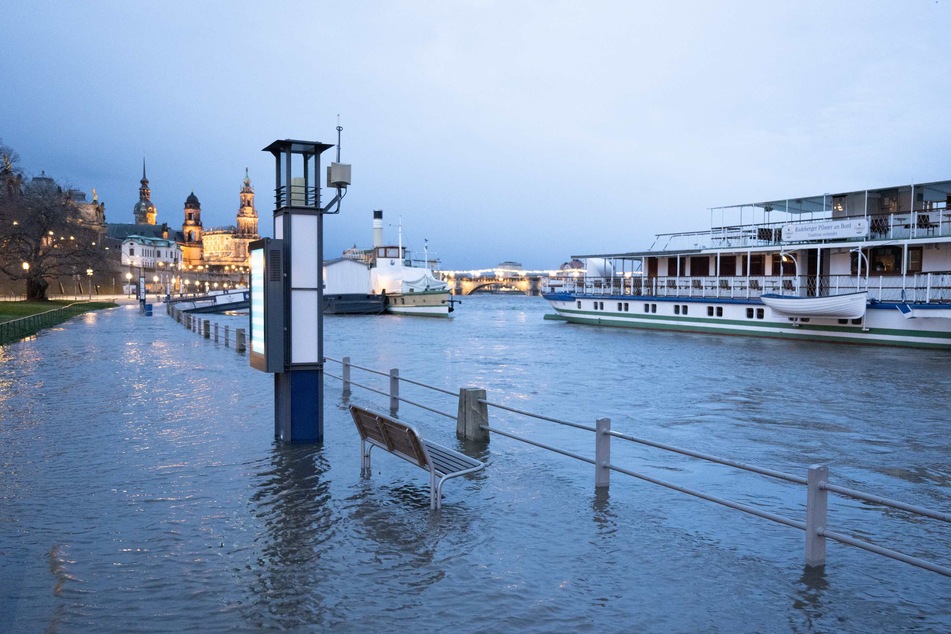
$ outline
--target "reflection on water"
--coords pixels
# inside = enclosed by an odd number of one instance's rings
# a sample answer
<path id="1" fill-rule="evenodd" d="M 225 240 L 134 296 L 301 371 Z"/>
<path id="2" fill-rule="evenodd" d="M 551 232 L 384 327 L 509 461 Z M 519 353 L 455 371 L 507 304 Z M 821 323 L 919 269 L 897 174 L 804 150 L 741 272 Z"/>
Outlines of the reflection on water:
<path id="1" fill-rule="evenodd" d="M 830 545 L 826 569 L 802 571 L 803 534 L 614 473 L 610 492 L 593 490 L 593 467 L 497 436 L 489 445 L 459 443 L 451 421 L 404 405 L 403 415 L 436 442 L 461 448 L 488 463 L 485 471 L 449 482 L 441 512 L 430 511 L 428 475 L 393 456 L 376 455 L 371 478 L 360 478 L 359 443 L 337 383 L 328 378 L 325 439 L 323 446 L 276 445 L 273 440 L 273 381 L 230 348 L 202 339 L 159 312 L 146 319 L 133 307 L 95 313 L 0 351 L 0 631 L 390 631 L 426 628 L 468 632 L 657 631 L 794 632 L 948 630 L 948 582 L 940 576 L 839 545 Z M 951 393 L 946 354 L 586 328 L 542 320 L 546 305 L 537 298 L 475 297 L 446 321 L 387 317 L 326 319 L 326 354 L 444 388 L 485 387 L 490 400 L 585 424 L 607 416 L 617 431 L 803 475 L 808 464 L 827 461 L 836 482 L 930 507 L 948 509 L 950 434 L 945 409 Z M 751 480 L 732 470 L 617 442 L 611 460 L 789 516 L 801 513 L 802 495 L 792 486 Z M 951 532 L 933 522 L 914 522 L 871 505 L 833 501 L 829 521 L 918 556 L 947 560 Z M 580 454 L 593 452 L 592 435 L 493 409 L 492 423 Z M 403 396 L 454 413 L 456 400 L 403 385 Z M 355 389 L 353 401 L 380 406 L 381 398 Z M 243 327 L 243 316 L 221 316 L 220 323 Z"/>

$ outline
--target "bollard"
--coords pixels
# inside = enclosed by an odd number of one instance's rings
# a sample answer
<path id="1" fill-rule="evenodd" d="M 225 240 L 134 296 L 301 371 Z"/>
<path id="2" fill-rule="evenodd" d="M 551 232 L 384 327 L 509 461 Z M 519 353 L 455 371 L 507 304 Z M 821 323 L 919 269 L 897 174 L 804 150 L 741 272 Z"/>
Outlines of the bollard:
<path id="1" fill-rule="evenodd" d="M 595 488 L 608 488 L 610 483 L 610 457 L 611 437 L 609 434 L 611 425 L 609 418 L 602 418 L 596 420 L 596 439 L 595 462 Z"/>
<path id="2" fill-rule="evenodd" d="M 225 325 L 224 330 L 224 339 L 225 347 L 229 347 L 229 325 Z"/>
<path id="3" fill-rule="evenodd" d="M 217 343 L 219 340 L 219 324 L 216 322 L 213 326 L 213 340 Z"/>
<path id="4" fill-rule="evenodd" d="M 246 349 L 245 334 L 245 329 L 236 329 L 236 352 L 240 353 L 244 353 Z"/>
<path id="5" fill-rule="evenodd" d="M 813 465 L 808 469 L 807 480 L 806 522 L 806 567 L 824 566 L 826 555 L 826 540 L 824 533 L 827 523 L 828 492 L 823 488 L 828 478 L 828 465 Z"/>
<path id="6" fill-rule="evenodd" d="M 472 440 L 489 441 L 489 432 L 481 427 L 488 426 L 488 409 L 486 403 L 486 390 L 479 388 L 461 388 L 460 390 L 457 420 L 457 437 L 464 440 Z"/>
<path id="7" fill-rule="evenodd" d="M 343 398 L 348 398 L 351 393 L 351 387 L 350 376 L 351 370 L 350 357 L 348 356 L 344 357 L 343 356 L 342 365 Z"/>
<path id="8" fill-rule="evenodd" d="M 207 320 L 203 320 L 202 327 L 202 332 L 203 338 L 210 339 L 210 320 L 205 319 Z"/>
<path id="9" fill-rule="evenodd" d="M 396 368 L 390 370 L 390 416 L 397 416 L 399 407 L 399 370 Z"/>

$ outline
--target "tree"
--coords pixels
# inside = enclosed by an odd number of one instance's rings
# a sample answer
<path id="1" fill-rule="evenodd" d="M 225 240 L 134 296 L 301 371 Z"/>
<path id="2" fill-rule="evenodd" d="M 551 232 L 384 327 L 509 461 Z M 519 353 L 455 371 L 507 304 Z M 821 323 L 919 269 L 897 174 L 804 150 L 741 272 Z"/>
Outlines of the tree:
<path id="1" fill-rule="evenodd" d="M 18 167 L 16 153 L 0 143 L 0 223 L 0 271 L 12 280 L 26 280 L 28 301 L 45 301 L 49 280 L 59 277 L 77 275 L 89 268 L 103 268 L 104 252 L 98 232 L 85 222 L 76 204 L 71 200 L 68 190 L 58 185 L 50 178 L 43 176 L 25 182 Z"/>

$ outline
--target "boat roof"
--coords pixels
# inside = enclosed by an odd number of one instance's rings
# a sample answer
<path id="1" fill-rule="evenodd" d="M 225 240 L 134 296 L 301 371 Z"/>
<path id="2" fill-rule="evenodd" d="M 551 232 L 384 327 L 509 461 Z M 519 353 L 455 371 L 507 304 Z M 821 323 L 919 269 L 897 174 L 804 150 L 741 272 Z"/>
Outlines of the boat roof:
<path id="1" fill-rule="evenodd" d="M 914 192 L 923 194 L 923 200 L 927 202 L 944 202 L 951 193 L 951 180 L 885 187 L 847 192 L 829 193 L 818 195 L 779 199 L 774 200 L 716 207 L 711 208 L 711 210 L 731 209 L 745 207 L 756 207 L 768 211 L 781 211 L 792 214 L 817 213 L 825 211 L 829 211 L 834 199 L 847 196 L 866 195 L 870 197 Z"/>
<path id="2" fill-rule="evenodd" d="M 922 196 L 917 202 L 951 202 L 951 180 L 944 180 L 845 192 L 829 193 L 818 195 L 779 199 L 734 205 L 708 208 L 711 213 L 718 211 L 740 210 L 742 219 L 742 208 L 760 208 L 764 212 L 777 212 L 794 216 L 805 214 L 831 214 L 836 200 L 845 197 L 863 196 L 869 198 L 878 198 L 907 195 L 908 198 Z M 571 258 L 586 259 L 599 258 L 608 259 L 615 258 L 626 259 L 655 256 L 667 251 L 666 247 L 656 248 L 657 242 L 666 238 L 669 246 L 671 239 L 676 239 L 685 246 L 676 249 L 677 254 L 689 256 L 693 254 L 710 253 L 711 247 L 706 243 L 706 239 L 711 233 L 711 229 L 702 231 L 674 232 L 656 234 L 654 243 L 649 249 L 614 253 L 572 254 Z M 743 251 L 775 251 L 779 246 L 747 246 Z M 719 228 L 735 228 L 747 224 L 742 221 L 735 226 L 727 225 Z M 691 248 L 691 237 L 697 238 Z M 775 220 L 766 224 L 774 224 Z"/>

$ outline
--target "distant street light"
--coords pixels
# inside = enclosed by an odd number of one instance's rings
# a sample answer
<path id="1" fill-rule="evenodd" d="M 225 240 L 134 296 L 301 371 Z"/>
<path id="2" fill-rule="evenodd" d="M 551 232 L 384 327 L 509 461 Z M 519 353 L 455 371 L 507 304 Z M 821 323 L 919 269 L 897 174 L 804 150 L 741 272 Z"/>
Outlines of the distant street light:
<path id="1" fill-rule="evenodd" d="M 92 288 L 92 284 L 93 282 L 92 277 L 94 272 L 92 268 L 87 268 L 86 272 L 88 279 L 88 291 L 89 299 L 91 302 Z"/>
<path id="2" fill-rule="evenodd" d="M 22 265 L 26 282 L 26 298 L 29 299 L 29 278 L 28 273 L 30 266 L 29 262 L 24 261 Z"/>
<path id="3" fill-rule="evenodd" d="M 132 272 L 126 273 L 127 284 L 129 296 L 130 298 L 132 297 L 131 290 L 131 285 L 132 273 L 130 273 Z"/>

